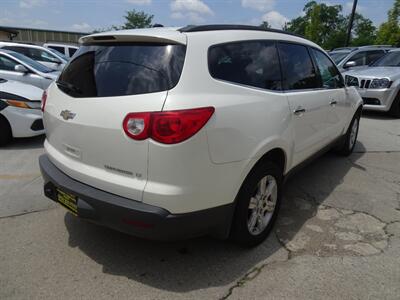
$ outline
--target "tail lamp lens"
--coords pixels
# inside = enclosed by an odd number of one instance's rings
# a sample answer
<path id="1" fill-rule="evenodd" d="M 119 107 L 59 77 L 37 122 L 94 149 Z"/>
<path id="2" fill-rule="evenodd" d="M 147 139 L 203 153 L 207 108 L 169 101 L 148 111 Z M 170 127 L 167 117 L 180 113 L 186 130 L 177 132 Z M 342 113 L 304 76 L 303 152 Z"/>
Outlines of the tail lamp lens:
<path id="1" fill-rule="evenodd" d="M 126 116 L 123 122 L 123 127 L 126 134 L 131 138 L 137 140 L 143 140 L 149 137 L 150 113 L 146 112 L 142 113 L 131 113 Z"/>
<path id="2" fill-rule="evenodd" d="M 47 99 L 47 93 L 45 90 L 42 95 L 41 104 L 41 111 L 44 112 Z"/>
<path id="3" fill-rule="evenodd" d="M 179 143 L 191 137 L 199 131 L 207 122 L 213 114 L 215 109 L 212 107 L 206 107 L 204 108 L 199 108 L 186 110 L 182 110 L 158 112 L 131 113 L 126 116 L 123 123 L 123 127 L 126 134 L 133 139 L 138 140 L 143 140 L 147 138 L 151 138 L 156 141 L 166 144 L 172 144 Z"/>

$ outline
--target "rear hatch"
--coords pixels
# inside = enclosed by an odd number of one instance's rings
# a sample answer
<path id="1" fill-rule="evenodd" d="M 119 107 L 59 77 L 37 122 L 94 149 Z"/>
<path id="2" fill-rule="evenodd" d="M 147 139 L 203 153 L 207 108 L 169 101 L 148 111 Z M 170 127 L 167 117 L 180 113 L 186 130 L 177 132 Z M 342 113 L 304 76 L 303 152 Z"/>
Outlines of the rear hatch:
<path id="1" fill-rule="evenodd" d="M 86 38 L 86 44 L 80 47 L 74 57 L 67 65 L 55 84 L 49 87 L 44 116 L 47 138 L 46 149 L 53 162 L 68 175 L 80 181 L 103 190 L 140 201 L 147 178 L 148 141 L 136 141 L 128 137 L 123 130 L 122 123 L 127 114 L 133 112 L 161 111 L 169 89 L 173 88 L 178 82 L 182 69 L 186 50 L 186 46 L 176 41 L 162 39 L 158 43 L 154 37 L 150 42 L 147 36 L 132 37 L 120 40 L 116 37 L 100 35 L 99 39 Z"/>

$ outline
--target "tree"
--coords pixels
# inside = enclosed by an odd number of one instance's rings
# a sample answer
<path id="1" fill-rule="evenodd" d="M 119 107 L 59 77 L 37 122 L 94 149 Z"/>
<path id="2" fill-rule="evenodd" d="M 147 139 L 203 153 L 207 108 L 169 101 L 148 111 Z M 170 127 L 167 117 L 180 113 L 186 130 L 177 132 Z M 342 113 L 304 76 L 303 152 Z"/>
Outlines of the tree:
<path id="1" fill-rule="evenodd" d="M 400 46 L 400 28 L 399 24 L 400 10 L 400 0 L 395 0 L 393 8 L 389 10 L 388 15 L 388 21 L 381 24 L 377 33 L 376 44 L 387 44 L 391 45 Z"/>
<path id="2" fill-rule="evenodd" d="M 375 44 L 376 36 L 376 28 L 371 20 L 362 16 L 361 14 L 356 13 L 354 17 L 354 21 L 352 30 L 352 34 L 353 38 L 351 41 L 351 45 L 354 46 L 370 45 Z M 347 19 L 346 23 L 348 24 L 349 20 L 349 16 L 345 19 Z"/>
<path id="3" fill-rule="evenodd" d="M 264 29 L 267 29 L 271 28 L 270 23 L 269 25 L 268 21 L 263 21 L 261 25 L 259 26 Z"/>
<path id="4" fill-rule="evenodd" d="M 309 1 L 303 8 L 304 15 L 293 19 L 285 25 L 284 29 L 291 32 L 302 35 L 318 44 L 326 49 L 331 49 L 345 45 L 346 37 L 346 32 L 349 21 L 349 16 L 343 16 L 342 11 L 342 7 L 339 5 L 329 5 L 322 3 L 318 3 L 315 1 Z M 353 40 L 351 41 L 351 45 L 358 46 L 368 44 L 374 44 L 376 29 L 371 20 L 368 19 L 357 13 L 355 16 L 352 32 Z"/>
<path id="5" fill-rule="evenodd" d="M 151 15 L 146 13 L 142 11 L 137 11 L 133 9 L 134 10 L 128 11 L 127 11 L 125 16 L 123 17 L 126 19 L 125 24 L 120 28 L 125 29 L 146 28 L 152 27 L 152 21 L 155 15 Z"/>
<path id="6" fill-rule="evenodd" d="M 107 28 L 94 29 L 93 33 L 125 29 L 146 28 L 152 27 L 153 25 L 152 23 L 154 16 L 146 13 L 142 11 L 137 11 L 133 9 L 134 10 L 127 11 L 125 17 L 124 15 L 125 21 L 124 25 L 120 26 L 117 26 L 113 25 Z"/>

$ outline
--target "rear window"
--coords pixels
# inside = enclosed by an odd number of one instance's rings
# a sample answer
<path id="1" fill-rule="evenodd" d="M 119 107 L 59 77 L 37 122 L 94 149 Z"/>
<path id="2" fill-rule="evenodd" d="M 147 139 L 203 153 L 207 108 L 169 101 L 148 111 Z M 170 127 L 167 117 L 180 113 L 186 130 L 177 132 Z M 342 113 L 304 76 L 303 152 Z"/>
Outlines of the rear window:
<path id="1" fill-rule="evenodd" d="M 85 45 L 80 47 L 74 57 L 62 72 L 57 82 L 59 88 L 71 96 L 76 98 L 91 97 L 106 97 L 143 94 L 164 91 L 173 88 L 178 82 L 182 71 L 185 55 L 186 47 L 182 45 L 153 44 L 145 43 L 130 43 L 108 44 L 103 44 L 94 45 Z"/>
<path id="2" fill-rule="evenodd" d="M 209 63 L 209 70 L 212 77 L 231 82 L 260 88 L 270 90 L 281 90 L 282 86 L 281 71 L 276 46 L 273 41 L 248 41 L 244 42 L 238 42 L 216 45 L 210 48 L 208 57 Z"/>
<path id="3" fill-rule="evenodd" d="M 68 48 L 69 52 L 69 56 L 72 57 L 78 49 L 74 48 Z"/>

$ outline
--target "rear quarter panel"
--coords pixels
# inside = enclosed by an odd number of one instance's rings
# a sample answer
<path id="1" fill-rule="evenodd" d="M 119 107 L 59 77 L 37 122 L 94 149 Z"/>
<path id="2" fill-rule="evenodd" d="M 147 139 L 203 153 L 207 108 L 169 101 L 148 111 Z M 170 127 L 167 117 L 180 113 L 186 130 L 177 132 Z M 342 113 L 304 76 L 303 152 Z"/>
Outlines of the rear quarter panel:
<path id="1" fill-rule="evenodd" d="M 189 108 L 211 106 L 215 107 L 215 112 L 205 128 L 207 136 L 210 159 L 215 164 L 223 164 L 259 158 L 269 150 L 275 148 L 281 148 L 287 153 L 291 153 L 292 145 L 291 116 L 286 95 L 280 92 L 274 92 L 226 82 L 212 78 L 208 69 L 208 50 L 211 45 L 239 40 L 242 35 L 244 40 L 254 40 L 267 39 L 280 40 L 287 35 L 248 31 L 244 32 L 234 32 L 218 32 L 214 35 L 199 32 L 188 35 L 187 54 L 181 78 L 177 86 L 169 92 L 164 106 L 164 110 L 182 109 Z"/>

